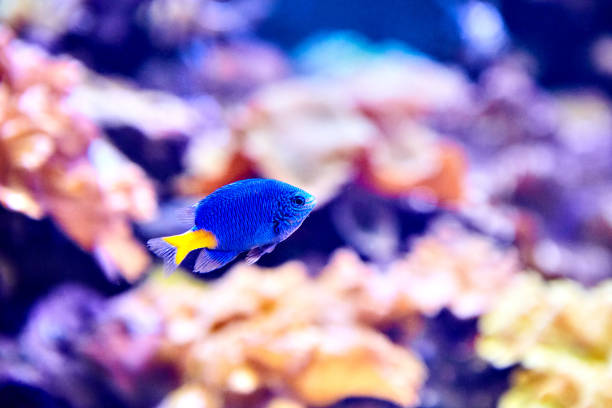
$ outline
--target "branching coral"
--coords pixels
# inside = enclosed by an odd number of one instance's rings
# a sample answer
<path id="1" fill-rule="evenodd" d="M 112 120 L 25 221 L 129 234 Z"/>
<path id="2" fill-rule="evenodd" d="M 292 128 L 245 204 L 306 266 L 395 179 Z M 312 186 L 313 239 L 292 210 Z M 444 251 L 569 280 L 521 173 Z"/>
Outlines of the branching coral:
<path id="1" fill-rule="evenodd" d="M 151 218 L 157 207 L 152 186 L 140 168 L 128 161 L 102 139 L 99 130 L 90 120 L 71 109 L 66 102 L 75 84 L 81 80 L 82 68 L 72 60 L 51 58 L 39 50 L 12 39 L 9 31 L 3 30 L 0 35 L 0 123 L 0 202 L 8 208 L 38 219 L 48 215 L 82 248 L 95 252 L 109 273 L 118 269 L 126 279 L 135 279 L 147 266 L 149 258 L 143 247 L 133 238 L 129 221 Z"/>
<path id="2" fill-rule="evenodd" d="M 367 321 L 379 323 L 414 313 L 422 313 L 435 316 L 442 308 L 448 308 L 459 318 L 474 317 L 486 312 L 496 297 L 496 293 L 508 284 L 519 269 L 516 251 L 499 249 L 490 239 L 462 229 L 458 224 L 448 221 L 438 222 L 426 236 L 416 241 L 411 252 L 390 264 L 385 273 L 380 273 L 375 266 L 364 263 L 356 254 L 349 250 L 340 250 L 335 253 L 330 262 L 323 270 L 320 276 L 323 284 L 332 288 L 348 302 L 352 302 L 360 317 Z"/>
<path id="3" fill-rule="evenodd" d="M 400 95 L 379 98 L 366 89 L 359 89 L 360 82 L 351 77 L 332 78 L 324 76 L 279 81 L 260 88 L 247 102 L 228 114 L 230 118 L 230 135 L 236 146 L 240 157 L 247 158 L 254 172 L 265 177 L 280 178 L 312 192 L 323 203 L 333 198 L 345 183 L 361 181 L 381 194 L 396 196 L 418 191 L 438 204 L 453 204 L 462 200 L 466 170 L 466 163 L 463 151 L 458 146 L 445 141 L 442 135 L 424 121 L 425 115 L 445 108 L 451 95 L 434 95 L 420 108 L 395 111 L 389 98 L 402 97 L 411 101 L 416 97 L 406 89 L 397 91 Z M 193 186 L 197 186 L 198 173 L 202 179 L 208 179 L 208 172 L 195 170 L 189 166 Z M 424 71 L 406 69 L 409 74 L 417 77 L 411 79 L 418 82 Z M 432 75 L 444 75 L 441 68 Z M 384 72 L 375 71 L 376 76 L 383 76 Z M 410 67 L 410 58 L 403 62 Z"/>
<path id="4" fill-rule="evenodd" d="M 82 16 L 83 12 L 83 0 L 46 0 L 42 1 L 38 0 L 5 0 L 0 5 L 0 20 L 18 30 L 27 29 L 34 38 L 45 41 L 54 40 L 58 36 L 65 32 L 75 20 L 75 16 Z"/>
<path id="5" fill-rule="evenodd" d="M 353 178 L 356 170 L 355 165 L 359 156 L 374 140 L 378 132 L 372 124 L 355 110 L 351 100 L 343 93 L 342 88 L 325 81 L 309 80 L 293 80 L 272 85 L 261 90 L 250 102 L 238 125 L 239 133 L 244 135 L 244 154 L 252 160 L 257 171 L 264 176 L 274 178 L 283 175 L 284 180 L 310 191 L 317 196 L 320 201 L 326 201 L 335 195 L 339 187 Z"/>
<path id="6" fill-rule="evenodd" d="M 290 395 L 295 401 L 313 405 L 326 405 L 349 396 L 373 396 L 394 401 L 404 406 L 414 404 L 424 377 L 424 368 L 414 353 L 393 344 L 381 334 L 360 323 L 353 304 L 344 302 L 327 284 L 308 278 L 303 264 L 292 262 L 270 271 L 252 266 L 238 265 L 224 278 L 207 289 L 180 275 L 167 280 L 154 279 L 117 301 L 138 300 L 160 316 L 161 344 L 159 359 L 177 365 L 184 381 L 199 390 L 194 392 L 220 406 L 230 398 L 241 400 L 262 399 L 261 392 L 267 390 L 276 395 Z M 172 407 L 177 396 L 171 394 L 165 404 Z"/>
<path id="7" fill-rule="evenodd" d="M 225 35 L 247 31 L 255 21 L 261 19 L 269 8 L 270 0 L 238 0 L 229 4 L 216 0 L 181 0 L 177 1 L 159 0 L 132 0 L 124 4 L 111 6 L 90 1 L 78 0 L 4 0 L 0 6 L 0 20 L 38 40 L 50 42 L 70 33 L 86 33 L 91 37 L 104 41 L 120 41 L 131 24 L 137 23 L 147 29 L 157 45 L 165 47 L 171 47 L 184 44 L 195 38 L 209 38 L 221 34 Z M 115 31 L 99 29 L 98 24 L 108 24 L 110 19 L 115 25 Z M 94 17 L 98 17 L 99 21 L 91 22 Z"/>
<path id="8" fill-rule="evenodd" d="M 164 397 L 161 407 L 176 407 L 193 400 L 210 407 L 235 406 L 326 406 L 348 397 L 375 397 L 409 407 L 417 403 L 425 374 L 425 366 L 408 346 L 422 328 L 422 313 L 435 314 L 446 306 L 460 317 L 469 317 L 487 310 L 492 297 L 510 280 L 516 265 L 513 252 L 499 249 L 490 240 L 466 231 L 449 221 L 441 221 L 428 235 L 415 243 L 413 252 L 383 268 L 363 261 L 350 249 L 339 249 L 316 277 L 309 277 L 305 263 L 294 261 L 269 269 L 239 263 L 214 283 L 208 284 L 180 272 L 170 277 L 153 276 L 128 292 L 105 301 L 98 298 L 88 309 L 84 290 L 64 289 L 44 302 L 19 343 L 33 359 L 22 367 L 12 362 L 6 375 L 24 379 L 32 365 L 47 367 L 48 377 L 35 380 L 44 387 L 59 381 L 61 371 L 56 367 L 75 363 L 73 375 L 78 379 L 81 372 L 89 376 L 104 375 L 103 383 L 117 392 L 122 399 L 134 404 L 145 404 Z M 68 381 L 88 400 L 95 401 L 92 390 L 77 381 Z M 156 384 L 156 390 L 143 401 L 139 386 L 150 381 Z M 60 325 L 68 337 L 57 341 L 45 328 Z M 380 332 L 390 328 L 394 330 L 398 345 Z M 433 282 L 452 282 L 440 290 Z M 67 355 L 60 348 L 67 343 L 72 351 Z M 70 314 L 64 310 L 74 304 Z M 58 388 L 59 393 L 72 391 Z"/>
<path id="9" fill-rule="evenodd" d="M 447 307 L 457 316 L 463 318 L 475 317 L 486 311 L 495 299 L 497 291 L 503 289 L 520 269 L 516 251 L 512 248 L 503 249 L 488 237 L 467 230 L 457 223 L 449 220 L 442 220 L 437 222 L 426 236 L 415 241 L 411 252 L 402 260 L 397 261 L 391 268 L 390 272 L 405 297 L 420 310 L 427 314 L 435 314 L 443 307 Z"/>
<path id="10" fill-rule="evenodd" d="M 467 171 L 467 161 L 462 150 L 458 145 L 442 140 L 439 134 L 430 128 L 405 119 L 402 124 L 387 131 L 386 136 L 377 142 L 367 156 L 364 174 L 364 180 L 376 191 L 384 195 L 398 196 L 412 194 L 435 205 L 449 205 L 453 206 L 463 200 L 465 179 Z"/>
<path id="11" fill-rule="evenodd" d="M 514 57 L 502 59 L 484 72 L 477 87 L 482 96 L 472 107 L 474 111 L 463 119 L 464 125 L 469 124 L 469 129 L 461 129 L 461 121 L 453 121 L 454 130 L 448 131 L 460 135 L 471 155 L 469 190 L 462 211 L 484 229 L 502 223 L 510 226 L 504 233 L 517 241 L 523 261 L 548 275 L 572 278 L 591 284 L 603 279 L 609 274 L 612 257 L 610 250 L 610 235 L 603 209 L 612 169 L 607 153 L 611 145 L 612 111 L 609 99 L 596 90 L 569 91 L 554 93 L 545 92 L 538 88 L 527 63 L 523 59 Z M 486 214 L 480 213 L 485 206 L 489 206 Z"/>
<path id="12" fill-rule="evenodd" d="M 285 403 L 323 406 L 350 396 L 368 396 L 391 400 L 404 406 L 414 404 L 423 380 L 424 367 L 410 350 L 395 345 L 376 330 L 396 325 L 408 338 L 417 327 L 420 313 L 435 313 L 447 306 L 460 317 L 471 317 L 486 310 L 498 288 L 509 281 L 517 267 L 515 253 L 498 248 L 487 239 L 461 229 L 458 225 L 444 220 L 429 235 L 416 243 L 413 253 L 382 271 L 372 264 L 363 262 L 351 249 L 338 250 L 315 278 L 308 277 L 304 263 L 291 262 L 269 270 L 243 264 L 237 265 L 218 281 L 208 286 L 180 274 L 164 279 L 154 277 L 138 288 L 112 301 L 111 313 L 99 332 L 98 341 L 115 359 L 99 359 L 114 372 L 121 373 L 133 364 L 136 344 L 150 344 L 151 338 L 157 339 L 155 358 L 158 362 L 175 366 L 180 374 L 182 386 L 168 396 L 161 406 L 174 407 L 185 399 L 204 401 L 214 407 L 232 404 L 243 406 L 272 402 L 272 397 L 284 396 L 291 399 Z M 116 326 L 140 328 L 119 343 L 110 341 L 117 335 L 103 328 Z M 433 282 L 450 281 L 441 292 Z"/>
<path id="13" fill-rule="evenodd" d="M 217 0 L 154 0 L 143 3 L 141 17 L 146 26 L 150 29 L 151 34 L 158 43 L 168 45 L 174 45 L 178 43 L 183 43 L 198 37 L 211 37 L 222 34 L 226 35 L 234 33 L 247 31 L 255 21 L 265 16 L 271 0 L 239 0 L 228 3 Z"/>
<path id="14" fill-rule="evenodd" d="M 71 91 L 68 101 L 71 107 L 96 122 L 105 126 L 129 126 L 138 129 L 151 139 L 156 139 L 184 134 L 197 138 L 214 123 L 219 124 L 221 120 L 219 106 L 213 99 L 205 96 L 194 100 L 186 100 L 165 92 L 138 88 L 135 84 L 117 79 L 111 79 L 89 72 Z M 109 104 L 109 99 L 115 103 Z"/>
<path id="15" fill-rule="evenodd" d="M 593 408 L 606 407 L 612 405 L 612 374 L 611 368 L 612 344 L 612 283 L 607 281 L 592 289 L 585 289 L 575 282 L 560 280 L 547 283 L 535 275 L 526 275 L 519 278 L 500 299 L 495 308 L 481 319 L 480 326 L 482 336 L 478 343 L 478 353 L 496 366 L 503 367 L 519 363 L 526 369 L 515 374 L 514 386 L 499 403 L 502 408 L 552 406 Z"/>

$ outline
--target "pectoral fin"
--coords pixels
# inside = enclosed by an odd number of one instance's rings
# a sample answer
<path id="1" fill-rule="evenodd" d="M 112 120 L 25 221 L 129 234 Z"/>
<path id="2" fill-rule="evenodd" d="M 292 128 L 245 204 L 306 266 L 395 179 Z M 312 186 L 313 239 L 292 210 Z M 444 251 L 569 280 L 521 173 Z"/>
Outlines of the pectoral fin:
<path id="1" fill-rule="evenodd" d="M 264 254 L 272 252 L 275 248 L 277 244 L 270 244 L 262 246 L 253 248 L 247 253 L 245 260 L 246 260 L 247 264 L 252 264 L 258 261 Z"/>

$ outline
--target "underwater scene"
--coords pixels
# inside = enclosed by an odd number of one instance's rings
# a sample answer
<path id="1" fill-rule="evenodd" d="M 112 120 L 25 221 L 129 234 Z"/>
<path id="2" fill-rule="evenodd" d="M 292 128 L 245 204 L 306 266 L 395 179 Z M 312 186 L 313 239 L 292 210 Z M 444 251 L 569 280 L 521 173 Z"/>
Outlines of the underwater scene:
<path id="1" fill-rule="evenodd" d="M 612 1 L 603 0 L 0 0 L 0 408 L 610 408 L 612 399 Z"/>

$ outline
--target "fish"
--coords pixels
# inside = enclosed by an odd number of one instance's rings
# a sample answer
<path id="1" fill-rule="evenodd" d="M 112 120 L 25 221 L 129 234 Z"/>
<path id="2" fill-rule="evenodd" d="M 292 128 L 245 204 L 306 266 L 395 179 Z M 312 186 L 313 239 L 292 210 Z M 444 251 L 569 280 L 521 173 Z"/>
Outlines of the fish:
<path id="1" fill-rule="evenodd" d="M 193 225 L 189 230 L 181 234 L 150 239 L 147 243 L 150 250 L 164 260 L 166 272 L 170 273 L 175 270 L 192 251 L 199 250 L 193 270 L 198 273 L 206 273 L 220 268 L 235 259 L 240 253 L 248 251 L 245 259 L 248 264 L 254 264 L 264 255 L 273 251 L 278 243 L 286 239 L 300 227 L 316 205 L 316 198 L 302 189 L 278 180 L 257 178 L 241 180 L 221 187 L 187 209 L 186 215 Z"/>

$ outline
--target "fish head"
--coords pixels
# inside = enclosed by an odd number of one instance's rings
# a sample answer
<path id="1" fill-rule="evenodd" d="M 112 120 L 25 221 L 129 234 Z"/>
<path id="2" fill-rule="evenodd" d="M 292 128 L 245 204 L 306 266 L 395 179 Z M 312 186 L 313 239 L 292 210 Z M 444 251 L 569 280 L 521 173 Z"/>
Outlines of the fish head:
<path id="1" fill-rule="evenodd" d="M 285 238 L 298 228 L 316 206 L 317 201 L 315 197 L 309 193 L 299 188 L 290 185 L 290 188 L 286 189 L 281 196 L 281 202 L 279 208 L 279 213 L 276 219 L 280 221 L 278 234 Z"/>

